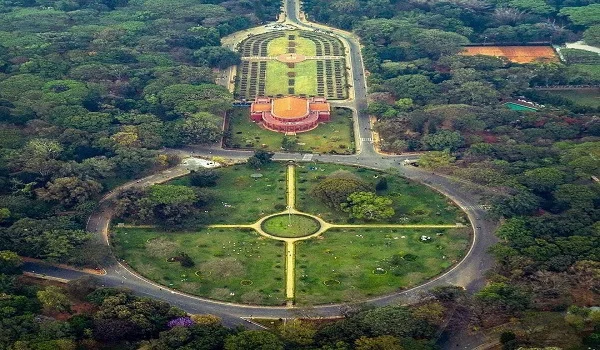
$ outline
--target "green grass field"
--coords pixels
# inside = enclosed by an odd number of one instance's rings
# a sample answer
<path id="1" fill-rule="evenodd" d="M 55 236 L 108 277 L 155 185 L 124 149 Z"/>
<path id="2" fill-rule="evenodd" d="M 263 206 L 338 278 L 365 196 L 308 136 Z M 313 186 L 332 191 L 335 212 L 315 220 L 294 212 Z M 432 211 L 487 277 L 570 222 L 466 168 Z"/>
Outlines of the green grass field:
<path id="1" fill-rule="evenodd" d="M 585 75 L 593 79 L 600 83 L 600 65 L 590 64 L 573 64 L 568 66 L 567 76 Z"/>
<path id="2" fill-rule="evenodd" d="M 267 50 L 269 56 L 278 56 L 287 53 L 288 43 L 289 44 L 288 35 L 295 35 L 295 40 L 294 38 L 296 53 L 301 54 L 307 56 L 316 56 L 316 45 L 313 41 L 303 37 L 299 37 L 299 32 L 292 31 L 284 33 L 287 34 L 282 37 L 274 39 L 269 42 Z"/>
<path id="3" fill-rule="evenodd" d="M 265 92 L 268 96 L 285 95 L 290 95 L 289 90 L 288 79 L 294 79 L 294 93 L 291 95 L 302 95 L 315 96 L 317 92 L 316 65 L 316 61 L 312 60 L 308 60 L 300 63 L 296 63 L 294 68 L 288 68 L 287 64 L 276 61 L 267 61 L 267 67 L 265 87 Z M 296 72 L 295 77 L 288 77 L 288 72 Z"/>
<path id="4" fill-rule="evenodd" d="M 388 189 L 377 194 L 391 197 L 396 214 L 387 222 L 394 223 L 453 224 L 457 222 L 467 223 L 464 213 L 448 199 L 442 195 L 419 184 L 397 176 L 388 176 Z M 298 182 L 297 209 L 304 212 L 320 216 L 327 221 L 337 223 L 348 222 L 348 214 L 341 211 L 335 211 L 322 204 L 309 194 L 312 188 L 319 182 L 321 178 L 337 170 L 347 170 L 359 176 L 367 182 L 372 184 L 374 188 L 379 176 L 385 176 L 380 172 L 367 169 L 354 167 L 320 163 L 311 165 L 300 165 L 297 171 Z"/>
<path id="5" fill-rule="evenodd" d="M 320 124 L 316 129 L 289 137 L 295 137 L 297 144 L 296 150 L 301 152 L 350 154 L 354 153 L 354 147 L 352 116 L 351 111 L 346 109 L 333 109 L 332 114 L 332 121 Z M 273 151 L 281 151 L 282 140 L 284 136 L 283 134 L 264 129 L 253 122 L 249 119 L 249 109 L 236 109 L 228 115 L 229 126 L 225 144 L 227 147 L 234 148 L 263 149 Z"/>
<path id="6" fill-rule="evenodd" d="M 552 95 L 557 95 L 565 98 L 580 106 L 600 107 L 600 89 L 594 90 L 557 90 L 545 91 Z"/>
<path id="7" fill-rule="evenodd" d="M 208 189 L 216 198 L 206 206 L 206 212 L 202 211 L 198 215 L 197 222 L 216 224 L 242 224 L 254 222 L 263 216 L 281 211 L 274 206 L 278 205 L 285 207 L 286 203 L 285 194 L 286 188 L 285 175 L 285 167 L 278 164 L 272 163 L 258 170 L 250 169 L 244 165 L 236 165 L 216 170 L 221 174 L 216 187 Z M 189 175 L 169 182 L 170 184 L 189 185 Z M 252 179 L 251 174 L 259 173 L 264 176 Z"/>
<path id="8" fill-rule="evenodd" d="M 353 301 L 357 301 L 372 296 L 390 293 L 416 285 L 441 273 L 460 260 L 469 243 L 469 229 L 433 230 L 365 229 L 354 230 L 331 230 L 323 234 L 322 238 L 299 242 L 297 248 L 297 268 L 296 303 L 301 305 Z M 421 234 L 431 237 L 431 241 L 425 242 L 420 241 Z"/>
<path id="9" fill-rule="evenodd" d="M 117 256 L 123 259 L 138 272 L 148 278 L 164 285 L 189 293 L 203 296 L 218 300 L 268 305 L 279 305 L 284 303 L 284 247 L 282 242 L 262 239 L 253 231 L 239 231 L 228 229 L 208 229 L 195 232 L 177 233 L 157 232 L 151 229 L 116 228 L 113 234 L 113 242 Z M 168 258 L 178 256 L 180 252 L 186 252 L 196 264 L 191 268 L 181 267 L 179 262 L 167 262 Z"/>
<path id="10" fill-rule="evenodd" d="M 300 237 L 307 236 L 316 232 L 319 230 L 320 226 L 318 222 L 312 218 L 302 215 L 289 215 L 282 214 L 265 220 L 262 224 L 262 229 L 269 234 L 280 237 Z"/>

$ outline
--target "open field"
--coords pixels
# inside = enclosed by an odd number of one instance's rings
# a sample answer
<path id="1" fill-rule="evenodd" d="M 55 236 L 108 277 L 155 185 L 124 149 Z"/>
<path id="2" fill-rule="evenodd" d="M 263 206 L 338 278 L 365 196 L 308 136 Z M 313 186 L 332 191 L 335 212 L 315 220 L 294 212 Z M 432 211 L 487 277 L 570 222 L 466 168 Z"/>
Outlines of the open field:
<path id="1" fill-rule="evenodd" d="M 426 224 L 453 224 L 458 222 L 467 223 L 463 212 L 444 196 L 422 185 L 397 176 L 387 175 L 388 189 L 378 192 L 379 195 L 387 196 L 393 200 L 393 206 L 396 214 L 386 222 L 391 223 L 407 224 L 411 223 Z M 297 170 L 298 179 L 297 184 L 297 209 L 301 211 L 319 216 L 332 223 L 347 223 L 349 219 L 348 214 L 341 211 L 336 211 L 323 205 L 310 194 L 313 187 L 325 176 L 337 170 L 347 170 L 357 175 L 375 188 L 375 184 L 384 173 L 364 168 L 319 163 L 313 164 L 300 165 Z"/>
<path id="2" fill-rule="evenodd" d="M 463 55 L 467 55 L 471 56 L 476 55 L 486 55 L 507 58 L 509 61 L 517 63 L 546 62 L 559 62 L 558 56 L 551 46 L 469 46 L 464 48 Z"/>
<path id="3" fill-rule="evenodd" d="M 116 228 L 113 234 L 113 242 L 117 256 L 123 259 L 143 276 L 169 287 L 218 300 L 255 304 L 278 305 L 284 303 L 284 248 L 282 242 L 263 239 L 253 231 L 244 231 L 228 229 L 207 229 L 196 232 L 174 233 L 160 232 L 150 229 L 128 228 Z M 181 266 L 179 262 L 167 262 L 167 259 L 178 256 L 182 252 L 188 254 L 195 263 L 194 267 L 186 268 Z"/>
<path id="4" fill-rule="evenodd" d="M 330 230 L 318 238 L 297 243 L 297 268 L 296 300 L 298 304 L 312 304 L 362 300 L 366 297 L 390 293 L 416 285 L 442 272 L 460 260 L 469 242 L 469 229 L 423 230 L 397 229 L 350 229 L 348 230 Z M 427 242 L 420 242 L 421 235 L 430 236 L 431 240 Z"/>
<path id="5" fill-rule="evenodd" d="M 274 39 L 269 42 L 267 52 L 268 56 L 277 56 L 288 53 L 288 46 L 291 41 L 295 42 L 294 48 L 296 54 L 300 54 L 306 56 L 316 56 L 316 46 L 315 42 L 309 39 L 300 36 L 298 32 L 291 31 L 293 32 L 286 32 L 285 36 Z M 287 39 L 290 34 L 295 36 L 294 40 Z"/>
<path id="6" fill-rule="evenodd" d="M 561 96 L 571 101 L 577 105 L 583 106 L 596 107 L 600 107 L 600 89 L 593 90 L 589 90 L 545 90 L 548 94 Z"/>
<path id="7" fill-rule="evenodd" d="M 281 164 L 271 163 L 258 170 L 250 169 L 244 165 L 236 165 L 215 170 L 220 174 L 216 187 L 207 189 L 216 197 L 205 208 L 205 210 L 197 214 L 199 223 L 221 224 L 242 224 L 254 222 L 263 216 L 281 211 L 285 208 L 286 203 L 285 196 L 285 169 Z M 189 185 L 189 175 L 181 178 L 170 181 L 169 184 Z M 252 179 L 251 174 L 259 173 L 264 176 Z"/>
<path id="8" fill-rule="evenodd" d="M 354 153 L 354 142 L 352 128 L 352 121 L 351 110 L 335 108 L 332 111 L 332 118 L 330 122 L 320 124 L 316 129 L 306 132 L 300 133 L 295 136 L 289 136 L 297 141 L 296 151 L 319 153 L 329 153 L 333 152 L 343 154 L 349 154 Z M 273 151 L 280 151 L 284 134 L 264 129 L 249 119 L 249 109 L 236 109 L 235 110 L 228 115 L 228 121 L 229 125 L 225 143 L 227 147 L 236 148 L 263 149 Z"/>

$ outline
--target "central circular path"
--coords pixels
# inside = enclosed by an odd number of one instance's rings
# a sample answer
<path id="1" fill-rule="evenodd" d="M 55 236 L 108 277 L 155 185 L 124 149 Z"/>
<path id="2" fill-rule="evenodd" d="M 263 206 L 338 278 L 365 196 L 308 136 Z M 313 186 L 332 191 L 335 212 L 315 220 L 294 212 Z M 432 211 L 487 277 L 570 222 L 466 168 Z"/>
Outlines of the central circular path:
<path id="1" fill-rule="evenodd" d="M 273 236 L 285 238 L 296 238 L 308 236 L 314 234 L 320 229 L 320 225 L 318 221 L 308 216 L 304 215 L 294 214 L 290 215 L 286 214 L 281 214 L 269 218 L 264 221 L 261 226 L 265 232 Z"/>

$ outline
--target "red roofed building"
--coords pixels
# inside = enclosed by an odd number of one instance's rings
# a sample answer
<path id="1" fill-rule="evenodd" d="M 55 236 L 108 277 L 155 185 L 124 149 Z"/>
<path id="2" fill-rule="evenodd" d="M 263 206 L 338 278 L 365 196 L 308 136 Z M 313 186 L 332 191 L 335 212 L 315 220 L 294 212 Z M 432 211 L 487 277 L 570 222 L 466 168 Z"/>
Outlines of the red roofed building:
<path id="1" fill-rule="evenodd" d="M 330 105 L 325 98 L 315 97 L 309 99 L 290 96 L 286 97 L 273 99 L 266 97 L 257 97 L 251 106 L 251 118 L 254 122 L 261 123 L 265 128 L 279 132 L 286 132 L 297 133 L 311 130 L 317 127 L 320 122 L 326 122 L 330 120 Z"/>

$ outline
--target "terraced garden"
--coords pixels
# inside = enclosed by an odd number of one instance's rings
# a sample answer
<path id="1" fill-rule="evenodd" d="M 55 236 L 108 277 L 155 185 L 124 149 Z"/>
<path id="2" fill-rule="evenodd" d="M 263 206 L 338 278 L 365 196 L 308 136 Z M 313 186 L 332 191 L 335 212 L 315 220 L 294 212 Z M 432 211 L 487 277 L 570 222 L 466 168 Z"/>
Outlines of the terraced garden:
<path id="1" fill-rule="evenodd" d="M 268 96 L 273 97 L 286 95 L 311 96 L 321 96 L 331 100 L 347 98 L 346 62 L 344 58 L 345 52 L 343 45 L 338 39 L 324 34 L 306 31 L 276 31 L 253 36 L 240 43 L 239 50 L 242 56 L 242 62 L 238 68 L 238 73 L 235 94 L 237 99 L 251 100 L 258 96 Z"/>

